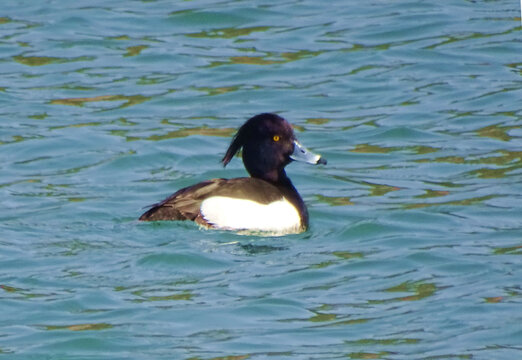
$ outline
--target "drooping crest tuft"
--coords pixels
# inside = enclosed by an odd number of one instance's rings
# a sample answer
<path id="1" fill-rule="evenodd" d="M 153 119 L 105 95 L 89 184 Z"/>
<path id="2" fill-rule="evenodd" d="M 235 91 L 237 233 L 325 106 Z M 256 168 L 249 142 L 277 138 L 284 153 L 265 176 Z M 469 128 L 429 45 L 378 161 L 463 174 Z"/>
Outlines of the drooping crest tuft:
<path id="1" fill-rule="evenodd" d="M 222 160 L 223 164 L 223 166 L 225 166 L 230 162 L 233 157 L 240 149 L 243 145 L 243 139 L 241 135 L 241 128 L 240 128 L 234 137 L 225 155 Z"/>

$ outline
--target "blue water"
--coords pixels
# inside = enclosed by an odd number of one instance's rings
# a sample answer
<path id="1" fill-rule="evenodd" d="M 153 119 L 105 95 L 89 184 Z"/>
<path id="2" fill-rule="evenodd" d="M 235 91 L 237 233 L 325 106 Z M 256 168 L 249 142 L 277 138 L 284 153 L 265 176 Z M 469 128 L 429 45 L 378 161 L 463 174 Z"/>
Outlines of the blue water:
<path id="1" fill-rule="evenodd" d="M 2 0 L 0 20 L 0 359 L 29 359 L 517 359 L 522 357 L 522 54 L 520 11 L 518 1 L 300 1 L 26 1 Z M 186 186 L 209 178 L 245 176 L 241 161 L 236 157 L 225 170 L 219 163 L 235 130 L 250 116 L 265 111 L 277 112 L 294 124 L 301 143 L 328 158 L 328 166 L 290 165 L 287 171 L 310 208 L 311 228 L 306 233 L 282 237 L 243 236 L 227 232 L 202 230 L 190 223 L 137 223 L 143 208 Z"/>

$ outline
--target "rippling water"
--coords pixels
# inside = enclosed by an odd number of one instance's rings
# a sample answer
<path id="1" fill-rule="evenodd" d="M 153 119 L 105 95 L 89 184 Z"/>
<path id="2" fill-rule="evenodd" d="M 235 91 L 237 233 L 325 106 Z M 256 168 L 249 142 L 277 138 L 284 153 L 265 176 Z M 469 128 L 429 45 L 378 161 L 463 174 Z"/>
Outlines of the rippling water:
<path id="1" fill-rule="evenodd" d="M 0 255 L 0 357 L 14 359 L 374 359 L 514 359 L 522 357 L 522 56 L 520 9 L 517 1 L 310 1 L 3 1 L 0 13 Z M 253 114 L 274 110 L 294 123 L 301 142 L 330 160 L 325 168 L 291 164 L 287 171 L 310 207 L 311 229 L 304 234 L 270 238 L 201 230 L 189 223 L 137 223 L 143 206 L 158 201 L 183 186 L 214 177 L 237 177 L 246 174 L 237 158 L 225 170 L 218 164 L 236 128 Z"/>

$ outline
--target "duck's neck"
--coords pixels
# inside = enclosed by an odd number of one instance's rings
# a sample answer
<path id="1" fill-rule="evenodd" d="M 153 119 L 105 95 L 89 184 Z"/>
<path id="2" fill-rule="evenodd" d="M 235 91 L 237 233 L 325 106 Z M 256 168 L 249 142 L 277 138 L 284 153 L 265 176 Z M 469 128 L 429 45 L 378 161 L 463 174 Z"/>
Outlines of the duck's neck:
<path id="1" fill-rule="evenodd" d="M 276 177 L 276 181 L 271 180 L 274 178 L 266 178 L 262 179 L 271 183 L 280 189 L 286 199 L 294 205 L 300 214 L 302 214 L 302 223 L 303 228 L 308 228 L 308 213 L 307 208 L 304 202 L 289 178 L 284 170 L 284 169 L 278 172 Z"/>

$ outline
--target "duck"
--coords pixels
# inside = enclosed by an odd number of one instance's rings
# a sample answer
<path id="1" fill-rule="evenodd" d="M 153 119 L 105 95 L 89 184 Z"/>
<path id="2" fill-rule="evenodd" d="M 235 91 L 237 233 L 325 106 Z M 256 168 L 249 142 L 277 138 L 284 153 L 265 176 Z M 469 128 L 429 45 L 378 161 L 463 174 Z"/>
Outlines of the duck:
<path id="1" fill-rule="evenodd" d="M 306 205 L 285 171 L 285 166 L 294 161 L 301 161 L 313 165 L 328 164 L 325 158 L 308 150 L 297 140 L 292 127 L 286 119 L 274 113 L 261 113 L 250 118 L 238 129 L 221 161 L 225 167 L 241 149 L 244 167 L 250 176 L 230 179 L 218 178 L 205 181 L 181 189 L 162 201 L 153 205 L 139 217 L 139 221 L 190 220 L 206 228 L 238 231 L 248 231 L 283 235 L 305 232 L 309 226 L 309 217 Z"/>

